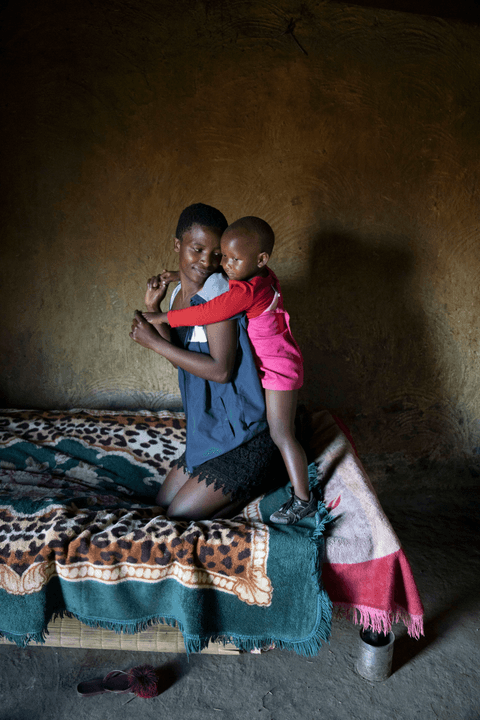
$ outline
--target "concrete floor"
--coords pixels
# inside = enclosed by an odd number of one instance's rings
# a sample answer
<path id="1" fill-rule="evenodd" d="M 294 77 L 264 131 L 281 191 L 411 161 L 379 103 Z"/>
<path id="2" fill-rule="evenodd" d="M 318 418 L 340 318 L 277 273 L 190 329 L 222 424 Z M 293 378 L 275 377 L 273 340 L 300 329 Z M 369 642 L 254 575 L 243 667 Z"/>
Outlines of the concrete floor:
<path id="1" fill-rule="evenodd" d="M 194 656 L 177 655 L 27 647 L 0 646 L 0 720 L 122 720 L 126 718 L 175 718 L 179 720 L 298 720 L 345 720 L 378 720 L 388 718 L 399 720 L 480 720 L 480 600 L 479 596 L 480 572 L 478 469 L 466 463 L 409 466 L 405 463 L 377 458 L 366 464 L 378 491 L 383 506 L 407 552 L 425 606 L 426 616 L 425 637 L 418 641 L 409 639 L 402 625 L 395 626 L 396 638 L 392 676 L 384 683 L 373 683 L 360 678 L 354 670 L 357 652 L 358 628 L 346 621 L 335 621 L 331 642 L 318 657 L 307 659 L 289 652 L 273 650 L 262 655 Z M 101 676 L 113 669 L 124 669 L 147 662 L 163 669 L 164 685 L 162 695 L 152 700 L 108 695 L 86 698 L 77 697 L 76 686 L 79 681 Z"/>

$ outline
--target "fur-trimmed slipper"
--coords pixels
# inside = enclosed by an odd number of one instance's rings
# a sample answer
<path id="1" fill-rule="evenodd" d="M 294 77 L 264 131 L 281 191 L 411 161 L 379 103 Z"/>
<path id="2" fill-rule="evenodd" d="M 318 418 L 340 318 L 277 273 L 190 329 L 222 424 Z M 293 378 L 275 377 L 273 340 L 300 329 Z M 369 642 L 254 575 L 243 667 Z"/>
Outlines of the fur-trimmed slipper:
<path id="1" fill-rule="evenodd" d="M 82 682 L 77 685 L 77 693 L 83 697 L 89 697 L 102 694 L 109 693 L 123 694 L 132 693 L 140 697 L 147 698 L 155 697 L 159 694 L 158 687 L 158 678 L 157 673 L 154 667 L 150 665 L 143 665 L 132 668 L 128 673 L 120 670 L 114 670 L 110 672 L 102 679 L 96 679 Z"/>
<path id="2" fill-rule="evenodd" d="M 102 680 L 101 678 L 82 682 L 77 685 L 77 693 L 84 697 L 88 697 L 103 694 L 108 692 L 119 693 L 128 693 L 132 692 L 129 674 L 123 671 L 117 670 L 109 672 Z"/>

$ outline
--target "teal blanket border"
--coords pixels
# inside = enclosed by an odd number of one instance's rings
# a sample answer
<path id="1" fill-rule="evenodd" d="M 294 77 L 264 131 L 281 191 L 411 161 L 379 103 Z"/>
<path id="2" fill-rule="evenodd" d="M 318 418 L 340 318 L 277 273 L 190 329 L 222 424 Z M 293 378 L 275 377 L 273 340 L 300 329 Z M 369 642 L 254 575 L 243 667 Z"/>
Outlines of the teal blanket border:
<path id="1" fill-rule="evenodd" d="M 189 634 L 178 619 L 172 615 L 153 615 L 131 621 L 115 621 L 74 613 L 65 609 L 61 581 L 54 577 L 49 583 L 49 593 L 42 592 L 23 598 L 23 602 L 38 604 L 45 622 L 44 629 L 18 634 L 0 630 L 0 635 L 24 648 L 31 641 L 43 644 L 48 633 L 47 624 L 57 617 L 74 617 L 89 627 L 99 627 L 121 633 L 134 634 L 157 624 L 165 624 L 179 629 L 182 634 L 187 654 L 197 653 L 206 648 L 210 641 L 218 641 L 224 644 L 233 643 L 239 650 L 248 652 L 273 645 L 280 649 L 292 650 L 301 655 L 309 657 L 318 654 L 324 642 L 328 642 L 330 637 L 332 610 L 332 604 L 323 586 L 322 579 L 322 567 L 325 549 L 325 541 L 324 536 L 326 527 L 333 519 L 327 510 L 322 500 L 319 499 L 313 527 L 309 539 L 312 552 L 311 563 L 311 574 L 316 592 L 316 619 L 310 632 L 305 636 L 297 640 L 271 634 L 252 636 L 229 632 L 202 634 Z M 16 611 L 13 603 L 9 608 L 9 595 L 4 591 L 0 591 L 2 613 L 7 615 Z M 309 467 L 309 478 L 311 490 L 318 488 L 317 466 L 313 462 Z M 278 497 L 278 491 L 267 498 Z M 288 491 L 283 487 L 285 495 Z"/>

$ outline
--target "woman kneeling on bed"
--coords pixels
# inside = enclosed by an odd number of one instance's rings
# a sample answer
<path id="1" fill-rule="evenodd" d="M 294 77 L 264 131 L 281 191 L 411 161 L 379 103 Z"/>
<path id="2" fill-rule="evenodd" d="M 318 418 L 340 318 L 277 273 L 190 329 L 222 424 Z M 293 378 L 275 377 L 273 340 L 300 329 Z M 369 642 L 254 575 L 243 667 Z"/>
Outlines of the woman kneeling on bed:
<path id="1" fill-rule="evenodd" d="M 166 323 L 150 323 L 136 310 L 130 337 L 144 347 L 155 351 L 178 367 L 179 385 L 187 423 L 186 450 L 168 474 L 157 496 L 157 504 L 166 509 L 169 518 L 208 519 L 232 516 L 249 501 L 271 487 L 281 465 L 281 459 L 267 427 L 264 397 L 247 334 L 245 317 L 234 318 L 208 326 L 170 328 Z M 222 258 L 220 239 L 228 224 L 222 213 L 210 206 L 199 203 L 188 207 L 181 213 L 177 227 L 174 249 L 179 255 L 179 274 L 180 280 L 171 297 L 171 309 L 177 310 L 204 303 L 229 290 L 228 280 L 219 272 Z M 158 313 L 173 274 L 165 273 L 149 280 L 145 300 L 148 311 Z"/>

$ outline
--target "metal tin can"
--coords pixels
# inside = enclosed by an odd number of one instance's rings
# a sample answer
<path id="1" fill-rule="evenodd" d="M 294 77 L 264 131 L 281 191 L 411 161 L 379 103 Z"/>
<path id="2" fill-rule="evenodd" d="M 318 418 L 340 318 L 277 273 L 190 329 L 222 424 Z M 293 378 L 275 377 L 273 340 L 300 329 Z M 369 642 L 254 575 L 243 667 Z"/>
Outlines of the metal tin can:
<path id="1" fill-rule="evenodd" d="M 359 675 L 368 680 L 377 682 L 386 680 L 391 674 L 393 651 L 395 637 L 393 631 L 386 634 L 361 629 L 360 633 L 358 658 L 355 668 Z"/>

